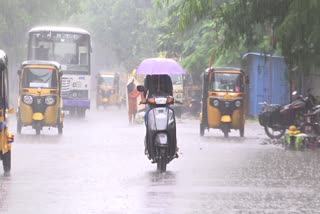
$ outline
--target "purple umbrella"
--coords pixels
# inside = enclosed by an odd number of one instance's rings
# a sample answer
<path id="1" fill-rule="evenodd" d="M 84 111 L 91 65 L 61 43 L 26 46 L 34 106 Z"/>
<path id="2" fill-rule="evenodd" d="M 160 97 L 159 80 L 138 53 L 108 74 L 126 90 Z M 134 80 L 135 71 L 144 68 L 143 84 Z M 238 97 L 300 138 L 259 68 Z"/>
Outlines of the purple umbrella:
<path id="1" fill-rule="evenodd" d="M 186 72 L 183 69 L 175 60 L 167 58 L 147 58 L 149 59 L 144 59 L 139 65 L 136 70 L 136 73 L 139 74 L 151 74 L 149 75 L 158 74 L 182 74 Z"/>

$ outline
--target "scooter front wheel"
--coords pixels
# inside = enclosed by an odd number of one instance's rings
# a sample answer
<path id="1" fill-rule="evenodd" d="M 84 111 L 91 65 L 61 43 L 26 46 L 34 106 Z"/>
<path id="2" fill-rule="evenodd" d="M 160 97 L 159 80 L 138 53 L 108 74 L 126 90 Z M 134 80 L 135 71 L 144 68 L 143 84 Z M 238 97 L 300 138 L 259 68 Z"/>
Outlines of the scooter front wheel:
<path id="1" fill-rule="evenodd" d="M 283 137 L 285 133 L 285 129 L 275 130 L 274 129 L 267 126 L 264 127 L 265 132 L 269 138 L 274 139 L 278 139 L 282 137 L 282 135 Z"/>

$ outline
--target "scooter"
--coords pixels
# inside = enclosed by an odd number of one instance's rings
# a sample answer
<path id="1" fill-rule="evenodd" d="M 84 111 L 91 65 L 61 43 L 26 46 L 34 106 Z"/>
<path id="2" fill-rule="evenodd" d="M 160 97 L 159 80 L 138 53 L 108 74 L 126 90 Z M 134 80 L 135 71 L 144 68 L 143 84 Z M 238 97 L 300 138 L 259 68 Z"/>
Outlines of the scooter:
<path id="1" fill-rule="evenodd" d="M 159 93 L 149 97 L 146 101 L 146 105 L 147 103 L 149 108 L 147 111 L 145 117 L 146 131 L 145 144 L 146 152 L 145 152 L 147 156 L 152 162 L 157 164 L 157 170 L 161 172 L 166 172 L 167 164 L 171 162 L 174 158 L 178 158 L 177 150 L 178 151 L 177 145 L 176 132 L 176 125 L 174 109 L 172 108 L 174 101 L 173 97 L 163 94 Z M 140 92 L 144 92 L 145 88 L 141 84 L 136 88 Z"/>

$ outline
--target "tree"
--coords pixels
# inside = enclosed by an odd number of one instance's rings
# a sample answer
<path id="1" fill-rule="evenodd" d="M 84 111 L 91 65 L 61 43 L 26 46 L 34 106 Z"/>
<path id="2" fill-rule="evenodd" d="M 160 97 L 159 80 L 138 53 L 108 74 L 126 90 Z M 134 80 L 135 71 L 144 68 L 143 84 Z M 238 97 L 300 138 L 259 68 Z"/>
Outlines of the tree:
<path id="1" fill-rule="evenodd" d="M 85 13 L 76 15 L 72 17 L 71 22 L 72 23 L 85 25 L 88 30 L 92 32 L 93 42 L 93 54 L 95 61 L 95 66 L 94 70 L 105 69 L 111 69 L 115 68 L 121 70 L 130 71 L 137 66 L 140 61 L 147 56 L 154 56 L 156 48 L 156 39 L 154 26 L 148 21 L 153 6 L 150 1 L 140 0 L 134 0 L 130 1 L 124 0 L 96 0 L 92 1 L 87 1 L 85 5 L 86 9 Z"/>
<path id="2" fill-rule="evenodd" d="M 287 65 L 291 71 L 301 71 L 308 72 L 312 66 L 318 66 L 320 53 L 319 44 L 320 32 L 319 28 L 320 18 L 320 2 L 316 0 L 279 0 L 275 1 L 265 0 L 244 0 L 222 1 L 215 1 L 215 7 L 213 7 L 213 1 L 203 0 L 196 1 L 188 0 L 184 1 L 174 0 L 168 0 L 166 4 L 175 6 L 174 11 L 180 10 L 184 11 L 179 16 L 179 26 L 185 28 L 193 23 L 203 19 L 210 19 L 220 24 L 219 30 L 222 32 L 223 39 L 219 48 L 224 53 L 236 48 L 243 43 L 245 48 L 249 50 L 257 49 L 260 46 L 271 40 L 270 45 L 271 49 L 265 51 L 273 53 L 276 47 L 280 49 L 280 53 L 284 55 Z M 194 8 L 190 8 L 191 4 Z M 196 17 L 195 19 L 189 17 Z"/>

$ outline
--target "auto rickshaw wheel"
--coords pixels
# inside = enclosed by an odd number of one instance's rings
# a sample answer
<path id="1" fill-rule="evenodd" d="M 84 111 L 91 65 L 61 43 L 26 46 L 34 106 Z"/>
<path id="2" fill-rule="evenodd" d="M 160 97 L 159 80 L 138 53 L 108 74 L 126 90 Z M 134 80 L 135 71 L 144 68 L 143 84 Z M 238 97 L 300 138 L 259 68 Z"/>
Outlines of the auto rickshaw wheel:
<path id="1" fill-rule="evenodd" d="M 225 139 L 226 138 L 229 137 L 230 128 L 230 124 L 228 123 L 222 123 L 221 125 L 221 129 L 224 134 Z"/>
<path id="2" fill-rule="evenodd" d="M 227 130 L 223 130 L 224 136 L 226 138 L 230 137 L 229 136 L 229 131 Z"/>
<path id="3" fill-rule="evenodd" d="M 22 129 L 22 125 L 20 120 L 18 120 L 17 123 L 17 133 L 20 134 L 21 134 Z"/>
<path id="4" fill-rule="evenodd" d="M 240 134 L 240 137 L 244 137 L 244 126 L 241 126 L 239 130 Z"/>
<path id="5" fill-rule="evenodd" d="M 69 112 L 70 117 L 74 117 L 76 112 L 75 109 L 71 109 Z"/>
<path id="6" fill-rule="evenodd" d="M 59 135 L 63 134 L 63 123 L 59 123 L 58 126 L 58 134 L 61 134 Z"/>
<path id="7" fill-rule="evenodd" d="M 41 128 L 41 123 L 39 122 L 37 122 L 35 126 L 36 134 L 36 135 L 40 135 L 40 133 L 42 126 Z"/>
<path id="8" fill-rule="evenodd" d="M 205 129 L 203 125 L 201 123 L 200 126 L 200 135 L 201 137 L 204 136 Z"/>
<path id="9" fill-rule="evenodd" d="M 78 117 L 83 118 L 85 117 L 86 109 L 84 108 L 78 108 L 77 113 L 78 113 Z"/>
<path id="10" fill-rule="evenodd" d="M 4 154 L 2 154 L 3 169 L 4 169 L 5 174 L 9 173 L 11 169 L 11 152 L 10 150 Z"/>

